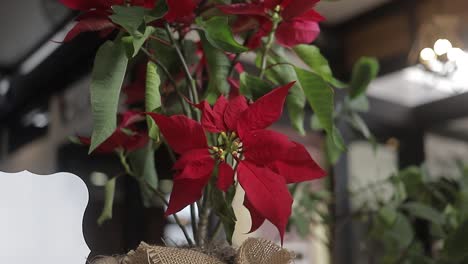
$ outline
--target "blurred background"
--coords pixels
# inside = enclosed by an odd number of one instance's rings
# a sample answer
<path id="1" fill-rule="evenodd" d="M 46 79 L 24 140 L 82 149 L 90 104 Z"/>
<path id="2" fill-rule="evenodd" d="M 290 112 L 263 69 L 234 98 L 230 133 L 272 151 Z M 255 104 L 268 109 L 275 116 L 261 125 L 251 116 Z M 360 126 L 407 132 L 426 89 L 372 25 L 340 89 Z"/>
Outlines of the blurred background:
<path id="1" fill-rule="evenodd" d="M 384 263 L 378 259 L 384 254 L 366 244 L 369 225 L 357 220 L 340 221 L 364 205 L 369 206 L 369 201 L 380 202 L 395 196 L 394 188 L 380 183 L 392 175 L 396 175 L 409 166 L 418 166 L 414 173 L 428 178 L 425 182 L 432 182 L 439 178 L 461 178 L 460 164 L 468 160 L 468 55 L 465 51 L 468 43 L 468 2 L 463 0 L 342 0 L 338 1 L 322 1 L 316 9 L 328 19 L 321 25 L 322 33 L 316 44 L 329 61 L 336 77 L 347 82 L 350 78 L 353 64 L 362 56 L 375 56 L 380 62 L 380 76 L 372 83 L 368 91 L 370 111 L 363 114 L 363 119 L 375 137 L 375 143 L 364 140 L 345 124 L 340 128 L 348 145 L 348 151 L 333 168 L 331 186 L 334 202 L 328 213 L 336 219 L 337 227 L 324 231 L 323 224 L 306 223 L 311 226 L 309 235 L 301 236 L 290 233 L 290 246 L 303 253 L 297 263 Z M 0 4 L 0 136 L 0 171 L 10 172 L 26 170 L 40 174 L 49 174 L 60 171 L 72 172 L 80 176 L 87 183 L 90 194 L 90 203 L 85 215 L 84 233 L 93 255 L 123 253 L 137 246 L 141 239 L 150 243 L 161 243 L 164 236 L 177 237 L 173 224 L 163 219 L 163 208 L 144 208 L 136 182 L 129 178 L 118 184 L 113 220 L 100 227 L 95 223 L 102 209 L 104 200 L 104 186 L 108 176 L 119 173 L 121 167 L 116 157 L 96 154 L 88 157 L 86 147 L 71 143 L 67 137 L 75 135 L 89 135 L 92 128 L 89 100 L 90 72 L 96 50 L 105 41 L 91 33 L 82 34 L 70 43 L 60 43 L 69 29 L 76 14 L 66 9 L 56 0 L 3 0 Z M 280 122 L 276 128 L 303 142 L 318 161 L 324 160 L 321 154 L 324 138 L 321 133 L 310 132 L 307 137 L 299 138 L 287 125 Z M 414 230 L 412 240 L 421 240 L 421 251 L 431 255 L 436 241 L 426 238 L 433 237 L 432 227 L 416 217 L 410 219 L 422 224 Z M 157 166 L 163 178 L 170 177 L 170 162 L 160 154 Z M 331 234 L 325 245 L 320 236 L 324 232 Z M 329 255 L 326 245 L 333 249 Z M 353 196 L 357 191 L 363 195 Z"/>

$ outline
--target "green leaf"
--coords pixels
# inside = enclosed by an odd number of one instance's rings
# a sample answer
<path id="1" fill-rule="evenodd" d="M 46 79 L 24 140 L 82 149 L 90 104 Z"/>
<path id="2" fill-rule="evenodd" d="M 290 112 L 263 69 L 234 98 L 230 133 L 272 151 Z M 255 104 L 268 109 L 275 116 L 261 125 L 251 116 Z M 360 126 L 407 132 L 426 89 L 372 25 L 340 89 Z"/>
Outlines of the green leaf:
<path id="1" fill-rule="evenodd" d="M 287 61 L 281 58 L 270 58 L 269 61 L 270 64 L 275 65 L 266 71 L 266 77 L 271 81 L 278 85 L 284 85 L 293 81 L 296 81 L 295 85 L 291 89 L 286 101 L 287 108 L 288 110 L 289 118 L 294 129 L 302 135 L 306 134 L 305 133 L 304 125 L 305 113 L 304 109 L 307 103 L 301 83 L 297 82 L 298 78 L 295 71 L 293 66 L 283 63 L 287 63 Z"/>
<path id="2" fill-rule="evenodd" d="M 117 122 L 117 113 L 120 93 L 128 62 L 124 45 L 119 41 L 115 42 L 107 41 L 98 50 L 95 60 L 91 80 L 91 102 L 94 126 L 89 153 L 92 152 L 110 136 L 112 135 L 116 128 Z"/>
<path id="3" fill-rule="evenodd" d="M 151 10 L 144 8 L 140 6 L 128 6 L 116 5 L 112 6 L 113 14 L 109 17 L 113 22 L 123 27 L 128 33 L 137 38 L 141 37 L 142 33 L 139 31 L 141 26 L 145 23 L 150 23 L 154 21 L 163 17 L 168 11 L 168 7 L 165 1 L 159 1 L 155 8 Z"/>
<path id="4" fill-rule="evenodd" d="M 323 130 L 323 128 L 317 116 L 317 115 L 313 114 L 311 118 L 310 125 L 312 129 L 318 131 Z"/>
<path id="5" fill-rule="evenodd" d="M 173 180 L 165 179 L 161 179 L 159 183 L 159 190 L 164 194 L 170 194 L 173 188 Z"/>
<path id="6" fill-rule="evenodd" d="M 373 137 L 369 129 L 364 121 L 357 113 L 353 112 L 351 112 L 346 120 L 347 120 L 350 125 L 356 130 L 360 132 L 366 139 L 372 139 Z"/>
<path id="7" fill-rule="evenodd" d="M 311 70 L 319 75 L 327 82 L 331 85 L 337 88 L 344 88 L 348 85 L 334 78 L 333 74 L 328 61 L 321 53 L 319 48 L 313 45 L 308 45 L 304 44 L 294 47 L 294 50 L 300 59 L 303 61 L 309 66 Z"/>
<path id="8" fill-rule="evenodd" d="M 333 74 L 328 61 L 321 53 L 319 48 L 313 45 L 302 45 L 294 46 L 294 50 L 299 57 L 311 68 L 311 70 L 319 75 L 328 82 L 333 78 Z"/>
<path id="9" fill-rule="evenodd" d="M 105 222 L 112 219 L 113 211 L 113 205 L 115 193 L 116 181 L 117 177 L 114 177 L 106 183 L 105 188 L 105 198 L 103 210 L 100 216 L 97 221 L 98 225 L 100 226 Z"/>
<path id="10" fill-rule="evenodd" d="M 398 212 L 392 206 L 388 205 L 379 209 L 378 214 L 386 225 L 390 227 L 394 225 L 396 221 L 398 216 Z"/>
<path id="11" fill-rule="evenodd" d="M 227 81 L 230 71 L 231 63 L 227 56 L 220 50 L 214 48 L 208 40 L 204 37 L 202 37 L 202 43 L 205 54 L 207 60 L 208 68 L 209 81 L 207 91 L 205 95 L 206 100 L 210 103 L 214 103 L 219 95 L 222 94 L 227 95 L 230 89 L 230 85 Z"/>
<path id="12" fill-rule="evenodd" d="M 350 93 L 350 97 L 353 99 L 359 96 L 364 94 L 372 80 L 373 80 L 377 77 L 379 69 L 379 63 L 375 58 L 363 57 L 356 63 L 353 69 L 351 82 Z"/>
<path id="13" fill-rule="evenodd" d="M 147 11 L 144 17 L 144 19 L 146 23 L 150 23 L 154 21 L 155 20 L 162 18 L 169 11 L 168 6 L 165 0 L 161 0 L 157 2 L 157 4 L 154 9 Z"/>
<path id="14" fill-rule="evenodd" d="M 328 134 L 332 135 L 332 139 L 335 140 L 334 125 L 334 93 L 331 87 L 325 82 L 323 78 L 316 74 L 296 67 L 295 69 L 300 83 L 303 88 L 306 97 L 314 112 L 319 120 L 321 125 Z"/>
<path id="15" fill-rule="evenodd" d="M 162 106 L 161 101 L 161 97 L 159 88 L 160 88 L 161 81 L 157 71 L 157 68 L 156 64 L 150 61 L 147 65 L 146 81 L 145 102 L 145 112 L 152 112 L 161 107 Z M 151 139 L 158 141 L 159 139 L 159 131 L 158 127 L 153 119 L 147 116 L 148 134 Z"/>
<path id="16" fill-rule="evenodd" d="M 406 190 L 404 182 L 397 176 L 393 175 L 389 178 L 391 185 L 392 183 L 393 191 L 393 196 L 391 202 L 393 204 L 397 206 L 401 204 L 408 198 L 408 194 Z"/>
<path id="17" fill-rule="evenodd" d="M 404 215 L 398 212 L 397 217 L 395 223 L 389 231 L 390 236 L 400 243 L 398 243 L 399 248 L 404 249 L 405 249 L 410 245 L 413 240 L 414 236 L 414 231 L 412 226 L 408 218 Z"/>
<path id="18" fill-rule="evenodd" d="M 335 127 L 333 127 L 332 138 L 335 145 L 336 145 L 339 150 L 344 151 L 346 150 L 346 146 L 342 135 L 340 131 Z"/>
<path id="19" fill-rule="evenodd" d="M 148 10 L 142 7 L 136 6 L 125 6 L 116 5 L 112 6 L 114 14 L 109 17 L 114 23 L 119 25 L 123 27 L 128 33 L 135 37 L 142 37 L 143 34 L 139 31 L 140 26 L 142 26 L 144 22 L 144 18 Z"/>
<path id="20" fill-rule="evenodd" d="M 448 238 L 446 239 L 443 251 L 444 255 L 450 259 L 454 261 L 459 261 L 463 260 L 468 257 L 468 238 L 467 240 L 468 234 L 468 221 L 465 221 L 454 231 L 450 234 Z"/>
<path id="21" fill-rule="evenodd" d="M 151 112 L 158 108 L 162 106 L 161 102 L 160 87 L 161 81 L 157 71 L 157 67 L 156 64 L 150 61 L 147 65 L 146 81 L 145 102 L 145 109 L 147 112 Z"/>
<path id="22" fill-rule="evenodd" d="M 424 187 L 423 179 L 421 170 L 420 168 L 416 166 L 406 168 L 398 173 L 398 176 L 403 183 L 405 187 L 406 191 L 409 196 L 416 197 L 420 194 Z"/>
<path id="23" fill-rule="evenodd" d="M 435 209 L 429 206 L 422 203 L 416 202 L 410 202 L 403 204 L 401 207 L 406 210 L 409 214 L 436 224 L 443 224 L 444 222 L 444 218 L 442 214 Z"/>
<path id="24" fill-rule="evenodd" d="M 231 243 L 232 238 L 234 231 L 236 219 L 235 215 L 230 202 L 228 203 L 225 198 L 222 192 L 217 188 L 211 188 L 210 201 L 216 214 L 219 218 L 223 225 L 228 242 Z"/>
<path id="25" fill-rule="evenodd" d="M 128 158 L 135 175 L 140 185 L 141 193 L 145 207 L 152 207 L 156 205 L 158 200 L 153 191 L 158 189 L 158 177 L 155 165 L 155 155 L 154 157 L 155 150 L 153 146 L 153 142 L 149 142 L 145 147 L 132 152 L 129 154 Z"/>
<path id="26" fill-rule="evenodd" d="M 273 87 L 272 86 L 271 84 L 253 75 L 244 72 L 240 76 L 240 92 L 246 97 L 254 101 L 271 91 Z"/>
<path id="27" fill-rule="evenodd" d="M 292 223 L 293 223 L 297 230 L 297 231 L 302 238 L 306 238 L 310 233 L 310 220 L 303 214 L 299 212 L 296 212 L 293 217 L 292 219 Z"/>
<path id="28" fill-rule="evenodd" d="M 145 32 L 145 33 L 139 37 L 135 37 L 131 35 L 129 36 L 123 37 L 122 40 L 125 43 L 126 47 L 127 55 L 129 59 L 135 57 L 138 53 L 143 45 L 149 37 L 151 35 L 155 32 L 155 28 L 150 26 L 146 27 Z"/>
<path id="29" fill-rule="evenodd" d="M 209 19 L 210 20 L 204 21 L 201 17 L 196 20 L 196 23 L 204 29 L 207 40 L 215 47 L 227 52 L 238 53 L 244 52 L 249 49 L 240 44 L 235 40 L 228 21 L 228 17 L 224 16 L 217 16 Z"/>
<path id="30" fill-rule="evenodd" d="M 305 110 L 304 110 L 306 103 L 305 99 L 304 92 L 299 85 L 296 85 L 291 88 L 288 96 L 286 100 L 286 104 L 288 111 L 290 121 L 294 129 L 301 135 L 305 135 L 304 123 L 305 117 Z"/>
<path id="31" fill-rule="evenodd" d="M 346 101 L 347 106 L 352 110 L 359 112 L 368 112 L 370 108 L 369 102 L 367 97 L 364 93 L 363 95 L 361 95 L 352 99 L 347 98 L 345 99 Z"/>
<path id="32" fill-rule="evenodd" d="M 332 135 L 327 135 L 326 137 L 325 148 L 328 162 L 332 165 L 336 164 L 338 161 L 343 151 L 340 147 L 338 147 L 334 140 Z"/>

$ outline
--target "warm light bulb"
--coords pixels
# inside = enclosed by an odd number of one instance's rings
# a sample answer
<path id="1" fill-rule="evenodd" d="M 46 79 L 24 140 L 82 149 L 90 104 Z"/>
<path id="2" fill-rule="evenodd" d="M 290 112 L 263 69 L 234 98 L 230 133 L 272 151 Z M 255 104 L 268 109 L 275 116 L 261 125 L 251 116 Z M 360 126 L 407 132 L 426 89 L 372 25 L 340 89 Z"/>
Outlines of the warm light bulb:
<path id="1" fill-rule="evenodd" d="M 449 40 L 445 39 L 440 39 L 436 41 L 434 45 L 434 49 L 435 53 L 439 56 L 446 54 L 452 47 L 452 43 Z"/>
<path id="2" fill-rule="evenodd" d="M 447 52 L 447 56 L 448 60 L 453 61 L 457 61 L 462 55 L 463 57 L 463 50 L 462 50 L 459 48 L 452 48 Z"/>
<path id="3" fill-rule="evenodd" d="M 420 56 L 421 60 L 426 61 L 431 61 L 436 59 L 436 55 L 433 49 L 429 48 L 425 48 L 420 52 Z"/>

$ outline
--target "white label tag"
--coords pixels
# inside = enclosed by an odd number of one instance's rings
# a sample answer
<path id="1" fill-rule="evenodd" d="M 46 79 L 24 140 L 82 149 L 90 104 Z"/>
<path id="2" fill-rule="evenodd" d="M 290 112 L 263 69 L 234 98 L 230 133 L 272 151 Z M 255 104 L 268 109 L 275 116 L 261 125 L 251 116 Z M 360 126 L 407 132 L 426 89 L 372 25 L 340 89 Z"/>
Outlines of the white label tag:
<path id="1" fill-rule="evenodd" d="M 84 239 L 82 227 L 83 223 L 83 217 L 89 198 L 87 187 L 83 181 L 75 175 L 68 173 L 60 173 L 43 176 L 24 171 L 17 173 L 6 173 L 0 172 L 0 258 L 2 263 L 21 264 L 28 264 L 32 263 L 41 264 L 85 264 L 90 251 Z"/>

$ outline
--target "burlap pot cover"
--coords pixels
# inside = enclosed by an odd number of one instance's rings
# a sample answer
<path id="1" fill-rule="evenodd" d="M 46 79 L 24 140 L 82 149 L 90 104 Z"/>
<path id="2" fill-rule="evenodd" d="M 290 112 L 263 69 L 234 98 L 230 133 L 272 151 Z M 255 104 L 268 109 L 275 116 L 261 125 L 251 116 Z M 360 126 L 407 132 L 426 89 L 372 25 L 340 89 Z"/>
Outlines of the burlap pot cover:
<path id="1" fill-rule="evenodd" d="M 151 246 L 145 243 L 141 243 L 137 250 L 129 252 L 125 257 L 119 258 L 106 258 L 95 261 L 94 264 L 225 264 L 225 263 L 213 257 L 197 251 L 189 249 L 176 248 L 155 246 Z M 269 241 L 253 238 L 249 238 L 238 250 L 235 262 L 237 264 L 288 264 L 292 262 L 294 256 L 288 251 Z"/>

